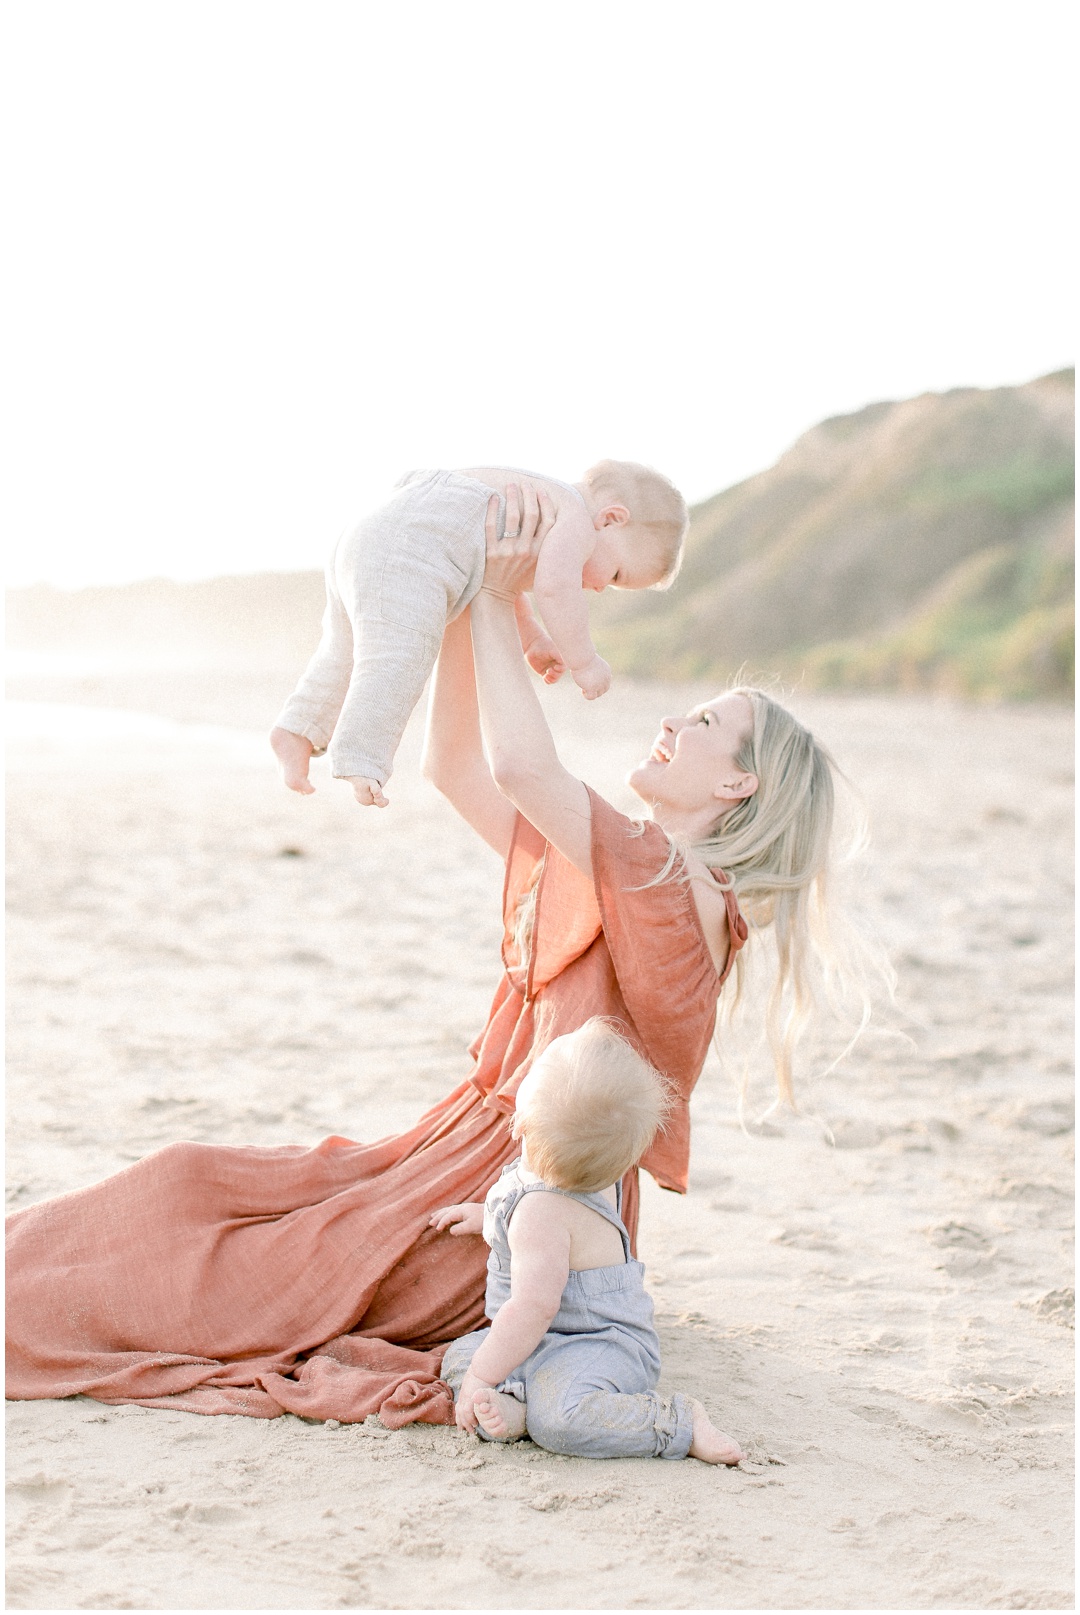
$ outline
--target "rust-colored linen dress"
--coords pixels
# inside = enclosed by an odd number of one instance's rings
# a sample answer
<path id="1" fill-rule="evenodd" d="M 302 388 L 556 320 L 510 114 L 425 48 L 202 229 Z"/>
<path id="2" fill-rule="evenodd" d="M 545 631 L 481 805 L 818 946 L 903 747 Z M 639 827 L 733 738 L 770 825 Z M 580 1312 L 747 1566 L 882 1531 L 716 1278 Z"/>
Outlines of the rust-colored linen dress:
<path id="1" fill-rule="evenodd" d="M 444 1204 L 480 1199 L 517 1151 L 507 1125 L 517 1087 L 541 1049 L 595 1014 L 611 1016 L 672 1084 L 678 1098 L 670 1122 L 641 1162 L 663 1187 L 685 1193 L 689 1146 L 688 1100 L 708 1050 L 720 986 L 687 881 L 675 879 L 644 889 L 668 858 L 669 843 L 657 825 L 639 826 L 591 792 L 594 882 L 588 880 L 519 816 L 506 869 L 504 972 L 467 1079 L 408 1132 L 367 1146 L 334 1136 L 311 1148 L 173 1144 L 91 1187 L 13 1213 L 8 1222 L 8 1397 L 22 1399 L 86 1394 L 102 1401 L 274 1418 L 283 1411 L 353 1422 L 377 1411 L 384 1423 L 453 1422 L 452 1396 L 438 1376 L 442 1344 L 479 1326 L 483 1317 L 487 1249 L 481 1239 L 433 1233 L 429 1213 Z M 534 918 L 523 951 L 513 939 L 519 900 L 536 884 Z M 725 977 L 747 933 L 731 894 L 727 895 L 731 950 Z M 624 1217 L 634 1237 L 638 1200 L 636 1170 L 625 1182 Z"/>

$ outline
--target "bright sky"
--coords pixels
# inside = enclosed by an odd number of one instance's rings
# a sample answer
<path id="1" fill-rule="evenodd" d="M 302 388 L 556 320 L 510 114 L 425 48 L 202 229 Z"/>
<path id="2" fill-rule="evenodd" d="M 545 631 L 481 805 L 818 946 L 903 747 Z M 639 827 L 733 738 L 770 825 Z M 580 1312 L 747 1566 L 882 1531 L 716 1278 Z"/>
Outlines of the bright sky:
<path id="1" fill-rule="evenodd" d="M 824 416 L 934 388 L 1019 382 L 1072 361 L 1069 138 L 1069 5 L 1060 0 L 536 0 L 132 0 L 27 0 L 9 9 L 4 121 L 17 170 L 6 212 L 16 246 L 8 261 L 15 484 L 10 582 L 88 583 L 320 566 L 336 534 L 405 470 L 420 465 L 519 464 L 571 478 L 605 455 L 654 462 L 696 500 L 771 463 L 800 432 Z"/>

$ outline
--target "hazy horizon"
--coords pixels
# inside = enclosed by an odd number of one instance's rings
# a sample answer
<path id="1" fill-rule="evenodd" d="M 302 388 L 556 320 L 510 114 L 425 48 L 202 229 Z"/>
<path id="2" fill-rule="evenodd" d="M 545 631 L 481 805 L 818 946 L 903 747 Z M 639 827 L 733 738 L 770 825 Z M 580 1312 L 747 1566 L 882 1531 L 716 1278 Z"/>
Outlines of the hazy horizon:
<path id="1" fill-rule="evenodd" d="M 10 16 L 6 110 L 19 158 L 10 185 L 9 336 L 12 584 L 104 585 L 157 576 L 186 579 L 320 568 L 337 532 L 414 465 L 524 464 L 571 480 L 604 455 L 657 464 L 694 503 L 768 466 L 811 424 L 876 402 L 961 386 L 1016 385 L 1068 363 L 1076 266 L 1068 210 L 1071 11 L 1051 0 L 1015 12 L 957 3 L 740 7 L 551 2 L 538 29 L 532 11 L 479 0 L 466 14 L 428 5 L 373 9 L 332 0 L 303 14 L 194 0 L 182 10 L 103 0 L 94 6 L 21 7 Z"/>
<path id="2" fill-rule="evenodd" d="M 234 566 L 214 571 L 196 572 L 183 569 L 134 572 L 129 576 L 75 581 L 66 581 L 47 576 L 4 579 L 7 591 L 45 585 L 71 593 L 85 589 L 116 587 L 154 582 L 207 583 L 231 577 L 248 577 L 266 574 L 283 575 L 324 570 L 325 554 L 314 553 L 292 565 L 268 565 L 260 554 L 252 553 L 245 562 L 241 555 Z M 820 417 L 810 421 L 765 464 L 754 467 L 730 483 L 716 486 L 689 500 L 692 506 L 701 504 L 734 486 L 769 469 L 803 434 L 829 417 Z M 956 382 L 952 387 L 920 389 L 913 397 L 934 391 L 949 392 L 975 387 L 979 390 L 990 390 L 994 387 L 1018 385 L 1037 378 L 1025 375 L 1015 382 L 1010 380 L 993 383 Z M 841 414 L 855 414 L 870 405 L 890 401 L 875 396 Z M 1052 367 L 1045 374 L 1072 368 L 1070 363 Z M 327 533 L 326 548 L 328 552 L 336 533 Z M 386 485 L 391 486 L 396 477 L 389 477 Z M 364 507 L 357 505 L 356 514 L 361 514 Z"/>

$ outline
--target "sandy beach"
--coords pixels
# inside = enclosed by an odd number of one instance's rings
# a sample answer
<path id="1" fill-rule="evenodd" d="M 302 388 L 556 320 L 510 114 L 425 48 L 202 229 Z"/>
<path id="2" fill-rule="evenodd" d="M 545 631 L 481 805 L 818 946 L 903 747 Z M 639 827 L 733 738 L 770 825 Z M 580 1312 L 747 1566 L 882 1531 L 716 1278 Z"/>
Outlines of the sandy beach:
<path id="1" fill-rule="evenodd" d="M 872 847 L 847 880 L 854 902 L 888 945 L 900 976 L 897 1008 L 838 1071 L 803 1089 L 803 1118 L 742 1130 L 732 1078 L 711 1059 L 697 1090 L 691 1192 L 683 1199 L 644 1182 L 640 1236 L 665 1354 L 664 1386 L 693 1391 L 752 1454 L 739 1472 L 686 1463 L 582 1461 L 481 1444 L 446 1428 L 323 1425 L 105 1407 L 87 1399 L 9 1404 L 9 1608 L 284 1609 L 1060 1609 L 1071 1607 L 1071 712 L 1050 707 L 971 707 L 916 698 L 798 698 L 794 703 L 861 788 L 872 820 Z M 497 979 L 499 864 L 418 774 L 419 727 L 413 720 L 382 812 L 360 810 L 319 764 L 315 798 L 293 798 L 279 786 L 262 738 L 283 687 L 269 678 L 128 677 L 19 685 L 11 745 L 9 1206 L 83 1186 L 174 1139 L 306 1145 L 333 1131 L 368 1140 L 403 1127 L 459 1080 Z M 713 691 L 625 682 L 591 707 L 566 688 L 545 695 L 564 761 L 626 809 L 625 769 L 648 749 L 659 716 Z M 747 1115 L 760 1115 L 770 1098 L 766 1068 L 757 1069 Z"/>

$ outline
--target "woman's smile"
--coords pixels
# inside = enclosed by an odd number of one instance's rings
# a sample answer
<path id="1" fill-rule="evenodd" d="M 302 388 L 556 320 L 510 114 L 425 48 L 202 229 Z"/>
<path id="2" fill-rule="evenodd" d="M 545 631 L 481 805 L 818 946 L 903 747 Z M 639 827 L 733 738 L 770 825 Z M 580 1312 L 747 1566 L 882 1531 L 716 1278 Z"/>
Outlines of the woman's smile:
<path id="1" fill-rule="evenodd" d="M 689 730 L 715 730 L 717 714 L 709 707 L 698 709 L 682 718 L 666 717 L 661 721 L 661 733 L 654 743 L 648 760 L 667 766 L 675 760 L 681 741 Z"/>
<path id="2" fill-rule="evenodd" d="M 750 778 L 740 769 L 736 759 L 752 729 L 753 715 L 748 699 L 739 692 L 731 692 L 682 716 L 665 716 L 649 754 L 631 771 L 627 782 L 646 801 L 658 808 L 661 802 L 684 809 L 699 809 L 719 799 L 727 782 Z M 742 788 L 732 792 L 736 798 L 747 793 Z"/>
<path id="3" fill-rule="evenodd" d="M 662 722 L 662 731 L 655 741 L 648 756 L 639 767 L 643 767 L 651 763 L 667 767 L 675 760 L 682 731 L 693 719 L 684 719 L 664 718 Z"/>

